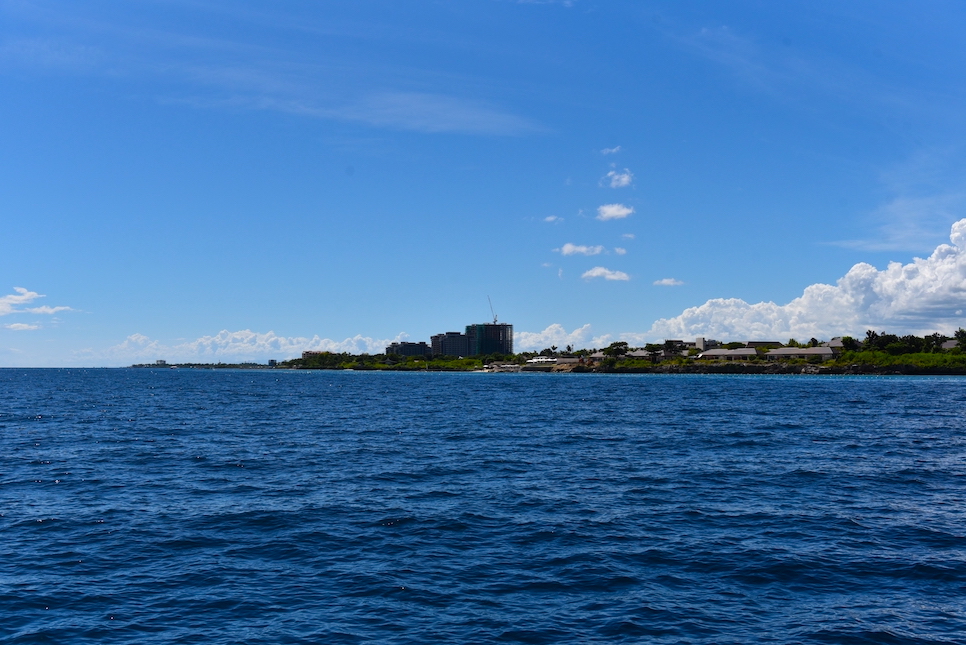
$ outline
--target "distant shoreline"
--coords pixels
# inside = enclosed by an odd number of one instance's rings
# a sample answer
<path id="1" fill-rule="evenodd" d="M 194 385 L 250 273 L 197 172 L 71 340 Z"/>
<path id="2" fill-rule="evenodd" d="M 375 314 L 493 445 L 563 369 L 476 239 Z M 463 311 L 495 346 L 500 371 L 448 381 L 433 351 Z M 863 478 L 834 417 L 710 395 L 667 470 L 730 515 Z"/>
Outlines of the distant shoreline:
<path id="1" fill-rule="evenodd" d="M 563 366 L 568 369 L 521 369 L 519 372 L 559 374 L 716 374 L 749 375 L 859 375 L 882 376 L 895 375 L 918 376 L 966 376 L 966 368 L 949 368 L 908 365 L 889 365 L 857 364 L 846 366 L 830 366 L 815 364 L 720 362 L 707 363 L 677 364 L 659 364 L 651 366 L 617 366 L 585 365 Z M 453 373 L 497 373 L 500 371 L 475 368 L 455 368 L 395 366 L 375 368 L 366 366 L 342 367 L 309 367 L 293 365 L 213 364 L 194 364 L 138 364 L 121 369 L 188 370 L 219 370 L 223 369 L 262 370 L 335 371 Z"/>

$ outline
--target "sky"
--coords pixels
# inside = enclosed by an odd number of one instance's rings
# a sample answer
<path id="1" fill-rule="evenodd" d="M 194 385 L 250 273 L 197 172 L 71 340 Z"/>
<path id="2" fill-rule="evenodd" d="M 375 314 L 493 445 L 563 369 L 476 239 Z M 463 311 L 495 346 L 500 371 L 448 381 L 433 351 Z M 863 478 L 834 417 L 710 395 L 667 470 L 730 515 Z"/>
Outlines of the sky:
<path id="1" fill-rule="evenodd" d="M 957 2 L 660 2 L 634 1 L 386 0 L 261 2 L 206 0 L 0 1 L 0 366 L 117 366 L 146 361 L 262 361 L 295 357 L 307 349 L 379 353 L 392 340 L 428 341 L 430 335 L 492 320 L 488 297 L 500 321 L 514 324 L 517 350 L 706 337 L 729 340 L 862 336 L 867 328 L 894 333 L 949 333 L 966 323 L 966 54 L 961 32 L 966 6 Z"/>

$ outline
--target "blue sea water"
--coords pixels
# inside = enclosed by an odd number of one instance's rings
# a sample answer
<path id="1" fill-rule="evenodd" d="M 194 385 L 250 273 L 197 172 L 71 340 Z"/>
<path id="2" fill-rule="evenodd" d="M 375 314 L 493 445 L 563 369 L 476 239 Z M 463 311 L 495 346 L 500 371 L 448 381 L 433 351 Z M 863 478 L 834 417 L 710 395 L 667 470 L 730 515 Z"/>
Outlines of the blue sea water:
<path id="1" fill-rule="evenodd" d="M 966 378 L 490 374 L 162 370 L 5 370 L 0 378 L 0 643 L 966 643 Z"/>

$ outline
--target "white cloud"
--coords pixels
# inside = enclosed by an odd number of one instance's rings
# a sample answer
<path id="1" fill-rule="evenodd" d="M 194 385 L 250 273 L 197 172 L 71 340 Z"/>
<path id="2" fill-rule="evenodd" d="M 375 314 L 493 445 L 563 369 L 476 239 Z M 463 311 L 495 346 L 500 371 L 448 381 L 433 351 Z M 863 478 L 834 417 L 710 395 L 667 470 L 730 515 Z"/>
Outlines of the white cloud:
<path id="1" fill-rule="evenodd" d="M 57 313 L 63 311 L 70 311 L 73 309 L 66 306 L 60 306 L 52 307 L 44 305 L 39 307 L 29 308 L 22 310 L 27 313 L 40 314 L 46 314 L 48 315 Z"/>
<path id="2" fill-rule="evenodd" d="M 607 182 L 611 188 L 618 188 L 630 186 L 633 181 L 633 175 L 629 169 L 625 168 L 623 173 L 613 170 L 607 173 L 601 181 L 602 184 Z"/>
<path id="3" fill-rule="evenodd" d="M 286 359 L 300 356 L 303 351 L 322 351 L 377 354 L 383 352 L 388 344 L 408 338 L 408 334 L 402 333 L 393 339 L 376 339 L 359 335 L 339 341 L 318 337 L 281 337 L 272 332 L 260 333 L 249 330 L 233 331 L 223 330 L 217 334 L 205 336 L 179 344 L 167 345 L 141 334 L 134 334 L 103 352 L 88 351 L 83 353 L 90 357 L 130 362 L 164 359 L 170 362 L 237 362 L 267 358 Z"/>
<path id="4" fill-rule="evenodd" d="M 615 154 L 621 151 L 621 146 L 619 145 L 612 148 L 605 148 L 600 151 L 601 155 L 606 155 Z"/>
<path id="5" fill-rule="evenodd" d="M 684 282 L 673 278 L 663 278 L 665 279 L 656 280 L 653 284 L 657 286 L 679 286 L 684 284 Z"/>
<path id="6" fill-rule="evenodd" d="M 615 246 L 614 251 L 617 255 L 625 255 L 628 251 L 624 248 L 620 247 L 616 247 Z"/>
<path id="7" fill-rule="evenodd" d="M 928 258 L 915 258 L 909 265 L 893 262 L 881 271 L 866 263 L 858 263 L 834 285 L 814 284 L 807 287 L 801 296 L 784 305 L 767 302 L 751 304 L 739 299 L 713 299 L 700 306 L 688 309 L 674 318 L 657 320 L 644 336 L 654 338 L 708 336 L 726 339 L 781 339 L 785 337 L 810 337 L 827 338 L 837 335 L 862 335 L 866 329 L 903 333 L 925 334 L 935 332 L 949 333 L 966 324 L 961 313 L 966 303 L 966 218 L 952 224 L 950 238 L 952 245 L 940 244 Z"/>
<path id="8" fill-rule="evenodd" d="M 619 271 L 613 271 L 606 268 L 598 266 L 591 269 L 582 274 L 582 278 L 587 280 L 601 277 L 606 280 L 615 281 L 626 281 L 630 279 L 629 274 Z"/>
<path id="9" fill-rule="evenodd" d="M 576 348 L 586 347 L 591 338 L 591 324 L 586 324 L 569 333 L 562 325 L 555 323 L 540 332 L 517 331 L 514 335 L 514 351 L 537 351 L 554 345 L 560 348 L 570 345 Z"/>
<path id="10" fill-rule="evenodd" d="M 5 325 L 5 328 L 12 330 L 20 331 L 25 330 L 34 330 L 39 329 L 39 325 L 30 324 L 22 323 L 14 323 L 12 324 Z"/>
<path id="11" fill-rule="evenodd" d="M 29 291 L 21 287 L 14 287 L 16 294 L 12 294 L 0 297 L 0 315 L 6 315 L 19 312 L 20 310 L 16 309 L 16 305 L 26 304 L 37 298 L 44 297 L 37 293 Z"/>
<path id="12" fill-rule="evenodd" d="M 589 256 L 598 255 L 604 252 L 605 248 L 600 245 L 595 246 L 577 245 L 571 243 L 567 243 L 558 249 L 554 249 L 555 252 L 560 252 L 563 256 L 576 255 L 580 255 Z"/>
<path id="13" fill-rule="evenodd" d="M 627 233 L 622 235 L 622 237 L 626 239 L 635 239 L 635 235 L 632 233 Z"/>
<path id="14" fill-rule="evenodd" d="M 622 204 L 615 203 L 613 204 L 606 204 L 598 207 L 598 214 L 596 219 L 603 221 L 606 221 L 616 219 L 622 219 L 627 217 L 634 212 L 634 207 L 628 207 Z"/>
<path id="15" fill-rule="evenodd" d="M 548 216 L 543 219 L 544 222 L 551 223 L 558 223 L 563 221 L 563 218 L 562 218 L 558 216 Z"/>
<path id="16" fill-rule="evenodd" d="M 37 299 L 45 297 L 44 295 L 26 289 L 21 287 L 13 287 L 16 293 L 0 297 L 0 316 L 18 313 L 49 314 L 53 314 L 62 311 L 71 311 L 70 307 L 62 306 L 54 307 L 45 306 L 22 309 L 18 306 L 28 304 Z"/>

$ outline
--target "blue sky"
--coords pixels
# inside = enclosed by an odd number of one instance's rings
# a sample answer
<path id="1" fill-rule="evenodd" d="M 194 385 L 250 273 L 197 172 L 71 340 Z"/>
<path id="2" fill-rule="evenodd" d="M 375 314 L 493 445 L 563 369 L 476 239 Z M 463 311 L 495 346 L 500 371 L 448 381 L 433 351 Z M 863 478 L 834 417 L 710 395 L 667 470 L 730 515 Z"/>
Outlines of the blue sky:
<path id="1" fill-rule="evenodd" d="M 307 347 L 375 351 L 388 339 L 428 340 L 429 335 L 489 319 L 488 295 L 502 320 L 515 324 L 518 348 L 702 335 L 733 338 L 862 333 L 869 326 L 895 331 L 950 331 L 966 323 L 966 227 L 952 228 L 966 216 L 966 50 L 961 43 L 966 7 L 955 2 L 729 2 L 522 2 L 479 0 L 422 2 L 0 1 L 0 361 L 0 365 L 121 365 L 142 360 L 258 360 L 293 357 Z"/>

